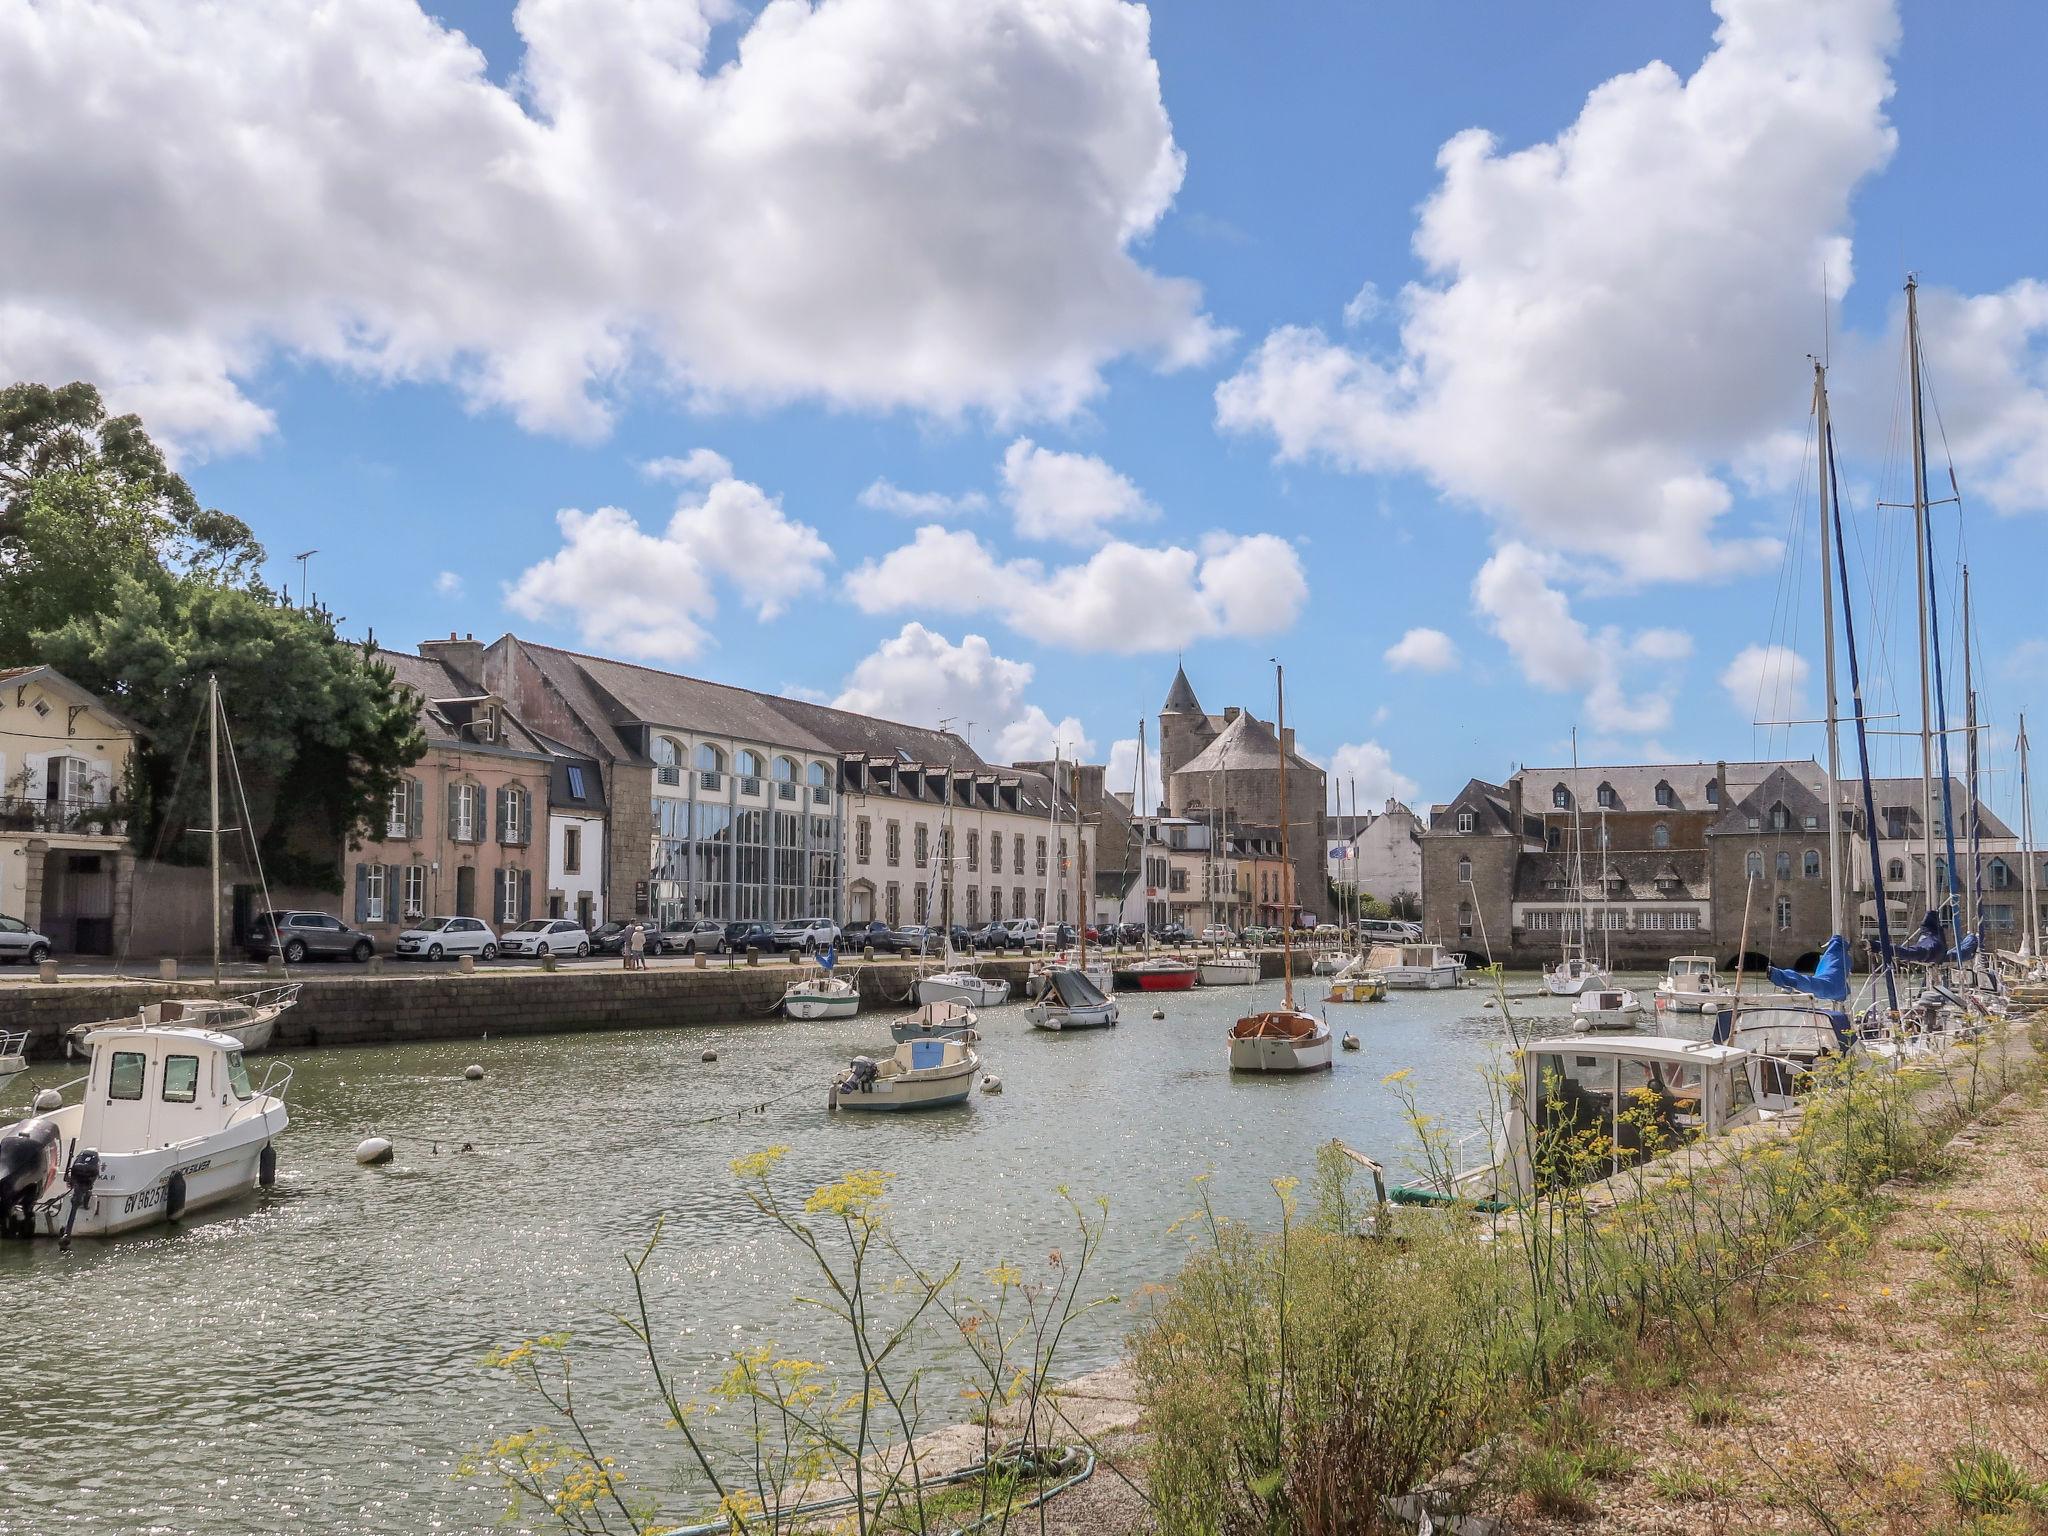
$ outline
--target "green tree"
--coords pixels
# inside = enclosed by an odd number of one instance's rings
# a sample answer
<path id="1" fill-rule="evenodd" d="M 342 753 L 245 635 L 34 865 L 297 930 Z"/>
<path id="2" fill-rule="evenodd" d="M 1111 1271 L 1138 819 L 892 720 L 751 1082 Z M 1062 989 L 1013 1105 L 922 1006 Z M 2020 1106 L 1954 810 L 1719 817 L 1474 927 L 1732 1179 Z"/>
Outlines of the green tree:
<path id="1" fill-rule="evenodd" d="M 35 639 L 41 657 L 147 729 L 153 738 L 148 794 L 159 821 L 146 835 L 170 857 L 190 856 L 177 834 L 205 821 L 204 725 L 207 676 L 217 675 L 249 805 L 251 833 L 274 871 L 304 879 L 314 867 L 331 877 L 336 849 L 367 830 L 400 773 L 426 751 L 412 700 L 368 651 L 339 637 L 327 612 L 289 606 L 267 591 L 237 588 L 195 573 L 155 582 L 124 573 L 115 579 L 105 611 L 82 614 Z"/>

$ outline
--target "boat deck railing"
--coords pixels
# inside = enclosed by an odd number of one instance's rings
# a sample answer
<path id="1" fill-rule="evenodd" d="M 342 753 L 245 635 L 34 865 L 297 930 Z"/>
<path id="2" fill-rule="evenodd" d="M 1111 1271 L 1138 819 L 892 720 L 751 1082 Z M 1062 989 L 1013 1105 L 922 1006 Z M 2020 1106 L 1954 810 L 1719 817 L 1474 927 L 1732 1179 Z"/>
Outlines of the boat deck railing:
<path id="1" fill-rule="evenodd" d="M 233 1126 L 245 1112 L 260 1108 L 267 1109 L 267 1102 L 274 1100 L 281 1103 L 295 1074 L 292 1065 L 282 1060 L 272 1060 L 267 1065 L 249 1100 L 237 1106 L 224 1123 L 222 1129 Z"/>
<path id="2" fill-rule="evenodd" d="M 0 1058 L 15 1057 L 25 1057 L 28 1038 L 28 1030 L 14 1032 L 0 1032 Z"/>

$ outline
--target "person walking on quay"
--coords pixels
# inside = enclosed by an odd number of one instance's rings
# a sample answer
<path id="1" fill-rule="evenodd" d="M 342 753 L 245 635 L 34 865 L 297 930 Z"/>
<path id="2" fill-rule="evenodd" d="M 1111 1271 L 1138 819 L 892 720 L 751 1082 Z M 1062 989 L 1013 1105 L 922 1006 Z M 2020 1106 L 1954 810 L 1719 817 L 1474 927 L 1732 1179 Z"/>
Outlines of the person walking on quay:
<path id="1" fill-rule="evenodd" d="M 634 970 L 645 970 L 646 927 L 642 923 L 635 922 L 630 929 L 627 942 L 628 954 L 628 968 Z"/>

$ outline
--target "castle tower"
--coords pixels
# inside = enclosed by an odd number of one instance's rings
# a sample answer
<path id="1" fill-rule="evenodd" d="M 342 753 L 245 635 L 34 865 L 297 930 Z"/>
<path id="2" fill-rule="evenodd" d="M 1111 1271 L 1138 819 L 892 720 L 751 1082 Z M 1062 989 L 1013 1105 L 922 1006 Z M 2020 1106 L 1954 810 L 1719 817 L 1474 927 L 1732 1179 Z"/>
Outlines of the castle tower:
<path id="1" fill-rule="evenodd" d="M 1174 788 L 1174 774 L 1201 753 L 1216 737 L 1219 727 L 1203 710 L 1183 667 L 1177 667 L 1173 682 L 1159 715 L 1159 765 L 1169 810 L 1179 810 Z"/>

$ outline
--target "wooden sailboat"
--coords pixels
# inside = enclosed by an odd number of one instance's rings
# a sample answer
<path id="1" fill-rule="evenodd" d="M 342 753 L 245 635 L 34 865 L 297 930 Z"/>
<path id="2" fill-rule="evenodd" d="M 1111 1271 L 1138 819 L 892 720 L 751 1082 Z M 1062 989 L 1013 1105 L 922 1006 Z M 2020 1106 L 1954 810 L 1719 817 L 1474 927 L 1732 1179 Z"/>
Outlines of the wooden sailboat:
<path id="1" fill-rule="evenodd" d="M 1333 1064 L 1333 1041 L 1326 1023 L 1296 1006 L 1293 991 L 1292 905 L 1282 912 L 1283 994 L 1282 1007 L 1241 1016 L 1228 1033 L 1229 1065 L 1235 1071 L 1298 1073 L 1330 1069 Z M 1284 671 L 1276 662 L 1276 734 L 1280 742 L 1278 787 L 1282 868 L 1289 868 L 1289 809 L 1286 786 L 1286 740 L 1284 724 Z"/>

